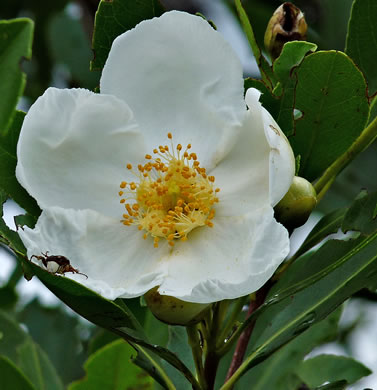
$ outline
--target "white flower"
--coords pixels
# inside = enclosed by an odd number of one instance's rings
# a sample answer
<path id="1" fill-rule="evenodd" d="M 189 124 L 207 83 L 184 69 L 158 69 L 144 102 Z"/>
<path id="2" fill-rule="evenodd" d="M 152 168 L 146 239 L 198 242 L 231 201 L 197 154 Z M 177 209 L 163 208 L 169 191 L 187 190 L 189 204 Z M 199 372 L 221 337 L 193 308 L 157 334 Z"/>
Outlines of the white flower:
<path id="1" fill-rule="evenodd" d="M 158 292 L 192 302 L 205 303 L 243 296 L 260 288 L 270 277 L 288 253 L 289 241 L 286 229 L 273 218 L 273 206 L 286 194 L 294 174 L 294 158 L 288 142 L 271 116 L 259 103 L 260 92 L 249 89 L 244 100 L 242 70 L 239 60 L 220 34 L 212 29 L 202 18 L 179 12 L 171 12 L 145 22 L 115 39 L 101 78 L 101 95 L 82 89 L 49 89 L 33 105 L 26 116 L 19 139 L 17 179 L 37 201 L 43 211 L 34 229 L 25 228 L 20 234 L 30 256 L 47 252 L 67 257 L 73 266 L 89 277 L 76 274 L 72 277 L 109 299 L 140 296 L 155 286 L 160 286 Z"/>

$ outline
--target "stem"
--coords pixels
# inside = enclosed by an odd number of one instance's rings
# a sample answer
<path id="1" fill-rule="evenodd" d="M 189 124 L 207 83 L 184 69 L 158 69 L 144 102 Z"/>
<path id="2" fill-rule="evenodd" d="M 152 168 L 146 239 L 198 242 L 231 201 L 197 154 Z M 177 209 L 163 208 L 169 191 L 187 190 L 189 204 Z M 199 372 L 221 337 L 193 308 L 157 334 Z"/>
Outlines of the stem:
<path id="1" fill-rule="evenodd" d="M 213 312 L 211 325 L 209 328 L 205 360 L 204 370 L 204 374 L 208 390 L 213 390 L 214 388 L 215 381 L 217 370 L 219 364 L 220 358 L 216 351 L 216 347 L 217 337 L 219 330 L 221 322 L 225 314 L 225 309 L 229 303 L 225 301 L 216 303 L 213 307 Z"/>
<path id="2" fill-rule="evenodd" d="M 200 345 L 198 330 L 195 324 L 191 326 L 186 326 L 186 329 L 190 346 L 192 350 L 192 354 L 197 374 L 197 378 L 201 387 L 203 390 L 207 389 L 207 385 L 205 380 L 202 356 L 202 349 Z"/>
<path id="3" fill-rule="evenodd" d="M 235 325 L 237 319 L 244 305 L 246 300 L 247 295 L 246 297 L 242 297 L 236 300 L 231 314 L 219 337 L 218 338 L 217 348 L 219 349 L 223 345 L 224 341 L 230 333 L 232 329 Z"/>
<path id="4" fill-rule="evenodd" d="M 237 369 L 241 366 L 244 356 L 246 352 L 249 341 L 255 324 L 254 320 L 243 332 L 238 340 L 231 364 L 228 371 L 226 378 L 226 382 L 230 379 Z M 249 309 L 246 318 L 249 318 L 256 309 L 263 304 L 268 290 L 263 288 L 255 294 L 255 299 L 250 300 Z"/>
<path id="5" fill-rule="evenodd" d="M 360 135 L 347 151 L 332 163 L 314 185 L 316 191 L 322 198 L 324 194 L 330 187 L 335 178 L 356 156 L 367 148 L 377 137 L 377 116 L 363 131 Z"/>
<path id="6" fill-rule="evenodd" d="M 241 0 L 235 0 L 236 7 L 243 29 L 244 30 L 256 61 L 260 71 L 262 79 L 268 88 L 272 90 L 273 86 L 274 75 L 272 70 L 267 61 L 263 55 L 256 41 L 254 33 L 251 24 L 247 15 L 242 5 Z"/>

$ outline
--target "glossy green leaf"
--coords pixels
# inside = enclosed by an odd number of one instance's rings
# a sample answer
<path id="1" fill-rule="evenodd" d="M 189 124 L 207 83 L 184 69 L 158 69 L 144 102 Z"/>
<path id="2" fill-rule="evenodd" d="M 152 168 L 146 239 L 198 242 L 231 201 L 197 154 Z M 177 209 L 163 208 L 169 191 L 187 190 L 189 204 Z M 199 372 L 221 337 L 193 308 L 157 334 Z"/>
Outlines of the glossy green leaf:
<path id="1" fill-rule="evenodd" d="M 98 70 L 102 69 L 108 56 L 113 40 L 119 35 L 131 29 L 144 20 L 159 16 L 164 12 L 159 0 L 113 0 L 111 1 L 101 0 L 96 14 L 92 46 L 94 51 L 94 58 L 91 64 L 91 70 Z"/>
<path id="2" fill-rule="evenodd" d="M 17 367 L 17 366 L 12 363 L 12 361 L 5 357 L 0 355 L 0 374 L 1 372 L 0 382 L 3 389 L 32 390 L 38 390 L 31 383 Z"/>
<path id="3" fill-rule="evenodd" d="M 347 36 L 346 47 L 345 51 L 355 62 L 362 70 L 368 82 L 369 92 L 370 96 L 375 93 L 377 89 L 377 74 L 376 70 L 377 56 L 377 26 L 375 22 L 377 19 L 377 4 L 375 0 L 355 0 L 352 7 Z"/>
<path id="4" fill-rule="evenodd" d="M 320 355 L 313 358 L 305 360 L 298 365 L 296 372 L 300 377 L 310 388 L 322 385 L 326 382 L 335 382 L 341 380 L 346 380 L 348 384 L 354 383 L 363 377 L 371 374 L 373 372 L 359 362 L 349 357 L 332 355 Z"/>
<path id="5" fill-rule="evenodd" d="M 15 176 L 15 173 L 17 161 L 17 155 L 16 151 L 18 138 L 25 114 L 20 111 L 16 111 L 12 122 L 7 132 L 0 132 L 0 188 L 2 189 L 23 208 L 35 216 L 39 216 L 40 210 L 36 202 L 18 182 Z"/>
<path id="6" fill-rule="evenodd" d="M 322 217 L 320 221 L 316 224 L 307 237 L 303 243 L 295 254 L 295 258 L 296 257 L 300 256 L 321 242 L 325 238 L 330 235 L 335 233 L 341 228 L 345 214 L 346 214 L 347 208 L 343 208 L 334 211 Z"/>
<path id="7" fill-rule="evenodd" d="M 91 355 L 85 364 L 86 376 L 81 380 L 74 382 L 69 386 L 68 390 L 85 390 L 89 389 L 94 390 L 124 390 L 139 389 L 152 390 L 152 381 L 150 377 L 138 367 L 133 364 L 131 358 L 135 353 L 134 349 L 123 340 L 117 340 L 105 346 Z"/>
<path id="8" fill-rule="evenodd" d="M 252 387 L 253 390 L 263 390 L 267 389 L 282 390 L 297 390 L 303 381 L 295 374 L 298 365 L 309 352 L 314 348 L 326 342 L 332 341 L 337 337 L 338 323 L 341 314 L 341 310 L 337 310 L 325 319 L 304 332 L 272 355 L 267 360 L 250 370 L 240 382 L 240 388 Z"/>
<path id="9" fill-rule="evenodd" d="M 289 138 L 296 156 L 301 154 L 300 175 L 311 181 L 315 179 L 338 157 L 344 153 L 360 134 L 367 123 L 369 112 L 369 106 L 366 94 L 366 84 L 362 74 L 349 57 L 343 53 L 334 51 L 314 53 L 306 57 L 296 71 L 297 81 L 295 99 L 295 106 L 302 114 L 302 118 L 295 121 L 295 135 Z"/>
<path id="10" fill-rule="evenodd" d="M 7 357 L 20 369 L 28 380 L 39 390 L 63 390 L 63 385 L 55 369 L 45 354 L 38 345 L 34 343 L 30 336 L 24 332 L 18 324 L 8 315 L 0 310 L 0 333 L 2 336 L 0 340 L 0 354 Z"/>
<path id="11" fill-rule="evenodd" d="M 368 195 L 367 191 L 363 191 L 359 196 L 357 200 L 355 201 L 346 214 L 342 225 L 342 229 L 345 233 L 350 230 L 355 230 L 367 235 L 367 234 L 371 234 L 377 231 L 377 214 L 376 210 L 377 206 L 377 192 L 372 193 Z"/>
<path id="12" fill-rule="evenodd" d="M 0 20 L 0 95 L 2 98 L 2 102 L 0 106 L 0 134 L 5 134 L 11 122 L 19 97 L 22 95 L 25 84 L 25 75 L 21 69 L 21 63 L 24 58 L 31 59 L 31 49 L 34 25 L 30 19 L 23 18 L 8 21 Z"/>

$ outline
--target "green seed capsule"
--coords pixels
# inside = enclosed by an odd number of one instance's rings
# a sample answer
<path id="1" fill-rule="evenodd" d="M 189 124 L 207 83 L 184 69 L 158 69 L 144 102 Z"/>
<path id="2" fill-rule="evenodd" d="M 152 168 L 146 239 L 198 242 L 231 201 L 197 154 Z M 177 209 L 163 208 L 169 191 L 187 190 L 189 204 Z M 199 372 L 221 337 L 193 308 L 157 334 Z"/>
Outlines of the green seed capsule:
<path id="1" fill-rule="evenodd" d="M 311 183 L 304 178 L 295 176 L 293 180 L 290 188 L 283 198 L 275 207 L 275 217 L 277 221 L 281 223 L 289 230 L 291 230 L 304 224 L 309 217 L 317 202 L 317 198 L 315 190 Z"/>
<path id="2" fill-rule="evenodd" d="M 144 297 L 148 307 L 151 310 L 155 317 L 161 321 L 171 325 L 192 325 L 201 321 L 206 313 L 206 309 L 208 309 L 211 304 L 203 304 L 187 302 L 183 301 L 171 296 L 163 295 L 159 294 L 156 287 L 147 292 Z"/>

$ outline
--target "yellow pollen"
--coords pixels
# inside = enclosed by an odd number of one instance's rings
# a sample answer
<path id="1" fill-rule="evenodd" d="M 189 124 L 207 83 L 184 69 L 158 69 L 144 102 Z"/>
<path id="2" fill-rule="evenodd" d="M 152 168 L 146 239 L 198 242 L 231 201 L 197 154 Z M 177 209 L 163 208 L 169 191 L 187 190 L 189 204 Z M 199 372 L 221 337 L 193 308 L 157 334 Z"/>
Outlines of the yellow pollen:
<path id="1" fill-rule="evenodd" d="M 130 173 L 138 178 L 131 182 L 121 181 L 120 186 L 119 196 L 124 196 L 120 200 L 126 210 L 120 222 L 127 227 L 136 225 L 138 230 L 142 231 L 144 240 L 151 236 L 155 248 L 159 247 L 163 239 L 172 249 L 178 241 L 186 242 L 189 238 L 190 232 L 199 227 L 207 227 L 211 228 L 214 226 L 215 204 L 219 202 L 217 195 L 220 189 L 214 187 L 215 177 L 207 174 L 206 169 L 200 165 L 197 154 L 188 152 L 192 144 L 188 144 L 181 154 L 183 148 L 181 144 L 174 146 L 172 133 L 166 135 L 171 142 L 171 146 L 161 145 L 153 149 L 154 156 L 145 154 L 146 163 L 137 165 L 136 171 L 129 162 L 126 166 Z"/>

